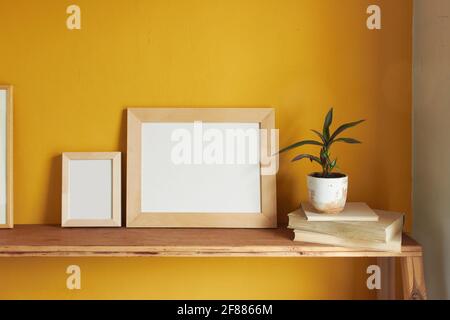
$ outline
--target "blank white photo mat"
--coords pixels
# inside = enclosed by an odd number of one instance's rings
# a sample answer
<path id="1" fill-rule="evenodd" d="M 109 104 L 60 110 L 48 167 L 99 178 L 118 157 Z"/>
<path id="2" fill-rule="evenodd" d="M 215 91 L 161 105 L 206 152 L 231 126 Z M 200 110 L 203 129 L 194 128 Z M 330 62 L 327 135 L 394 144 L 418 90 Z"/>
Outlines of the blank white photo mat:
<path id="1" fill-rule="evenodd" d="M 170 123 L 150 122 L 142 124 L 141 133 L 141 209 L 143 213 L 242 213 L 255 214 L 261 212 L 260 149 L 259 123 L 202 123 L 203 136 L 194 135 L 194 122 L 180 123 Z M 239 154 L 243 149 L 238 147 L 237 141 L 235 150 L 235 161 L 227 162 L 227 155 L 231 155 L 225 147 L 223 157 L 223 163 L 204 159 L 195 158 L 195 155 L 204 154 L 215 140 L 217 144 L 217 137 L 223 136 L 224 146 L 232 148 L 226 142 L 227 133 L 234 130 L 250 133 L 256 133 L 256 143 L 251 144 L 248 138 L 245 142 L 246 146 L 245 150 L 246 154 L 244 163 L 238 161 Z M 191 163 L 174 163 L 172 153 L 177 146 L 179 150 L 181 139 L 174 139 L 174 132 L 183 132 L 190 133 L 192 138 Z M 256 161 L 250 161 L 256 156 Z"/>
<path id="2" fill-rule="evenodd" d="M 112 208 L 113 197 L 112 190 L 112 179 L 113 169 L 112 160 L 108 159 L 102 160 L 71 160 L 69 162 L 68 209 L 68 219 L 112 219 L 113 215 Z"/>
<path id="3" fill-rule="evenodd" d="M 6 164 L 7 158 L 6 154 L 7 148 L 6 149 L 7 133 L 7 119 L 6 115 L 7 101 L 7 91 L 4 89 L 0 89 L 0 224 L 6 224 L 6 195 Z"/>

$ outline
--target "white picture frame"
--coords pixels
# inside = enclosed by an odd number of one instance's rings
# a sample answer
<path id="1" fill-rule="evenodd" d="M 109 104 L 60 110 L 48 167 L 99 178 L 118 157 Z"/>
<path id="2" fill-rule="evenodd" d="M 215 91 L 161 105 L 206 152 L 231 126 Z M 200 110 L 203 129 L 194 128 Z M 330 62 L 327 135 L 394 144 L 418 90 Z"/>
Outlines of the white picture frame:
<path id="1" fill-rule="evenodd" d="M 0 229 L 5 228 L 13 228 L 13 87 L 10 85 L 0 85 Z"/>
<path id="2" fill-rule="evenodd" d="M 62 158 L 62 227 L 121 227 L 121 152 L 73 152 L 71 153 L 63 153 Z"/>
<path id="3" fill-rule="evenodd" d="M 262 162 L 242 167 L 232 165 L 197 163 L 183 171 L 174 164 L 171 155 L 174 150 L 173 134 L 179 130 L 183 131 L 196 140 L 195 125 L 200 124 L 206 128 L 222 132 L 222 129 L 256 129 L 258 136 L 262 131 L 269 132 L 275 128 L 275 117 L 274 110 L 269 108 L 128 108 L 127 147 L 127 227 L 138 228 L 154 227 L 163 228 L 275 228 L 277 224 L 276 191 L 276 173 L 263 175 Z M 257 138 L 259 142 L 255 151 L 262 157 L 271 153 L 271 142 L 262 143 L 263 139 Z M 213 201 L 220 203 L 218 207 Z"/>

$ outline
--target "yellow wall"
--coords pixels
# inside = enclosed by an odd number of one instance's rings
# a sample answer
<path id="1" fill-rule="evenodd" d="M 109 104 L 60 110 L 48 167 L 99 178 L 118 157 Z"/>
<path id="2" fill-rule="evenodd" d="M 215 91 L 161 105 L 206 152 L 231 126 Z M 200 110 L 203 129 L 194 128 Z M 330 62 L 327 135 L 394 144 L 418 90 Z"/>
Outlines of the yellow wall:
<path id="1" fill-rule="evenodd" d="M 33 0 L 0 0 L 0 83 L 15 85 L 15 169 L 15 223 L 60 223 L 60 191 L 61 166 L 58 157 L 62 151 L 126 151 L 124 112 L 126 106 L 275 106 L 282 145 L 310 135 L 309 129 L 320 127 L 324 115 L 330 106 L 335 106 L 337 122 L 367 118 L 368 123 L 348 133 L 364 141 L 362 146 L 342 145 L 336 148 L 342 170 L 350 175 L 349 199 L 366 201 L 374 207 L 408 212 L 407 225 L 411 224 L 411 20 L 412 8 L 410 0 L 170 0 Z M 363 259 L 240 259 L 128 258 L 64 259 L 44 258 L 0 258 L 0 298 L 355 298 L 370 298 L 375 294 L 365 289 L 365 268 L 375 261 Z M 278 178 L 278 204 L 280 220 L 306 198 L 305 175 L 316 168 L 307 162 L 291 165 L 285 157 Z M 83 289 L 72 293 L 65 288 L 65 269 L 68 264 L 80 264 L 83 274 Z M 370 32 L 365 26 L 367 5 L 375 3 L 382 6 L 383 30 Z M 82 31 L 66 30 L 66 7 L 74 2 L 80 5 L 82 12 Z"/>

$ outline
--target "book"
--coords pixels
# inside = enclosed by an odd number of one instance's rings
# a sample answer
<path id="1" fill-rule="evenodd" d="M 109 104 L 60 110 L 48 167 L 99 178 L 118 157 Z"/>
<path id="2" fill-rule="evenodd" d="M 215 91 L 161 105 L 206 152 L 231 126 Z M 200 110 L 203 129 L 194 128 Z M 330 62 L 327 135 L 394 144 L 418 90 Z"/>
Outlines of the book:
<path id="1" fill-rule="evenodd" d="M 312 222 L 307 220 L 305 215 L 301 209 L 289 215 L 290 222 L 289 227 L 294 229 L 294 241 L 307 242 L 337 246 L 374 250 L 396 252 L 401 252 L 403 221 L 403 214 L 378 210 L 375 210 L 381 221 L 376 222 Z"/>
<path id="2" fill-rule="evenodd" d="M 293 241 L 308 242 L 313 243 L 324 244 L 341 247 L 358 248 L 372 250 L 394 252 L 401 252 L 401 245 L 402 235 L 403 234 L 399 233 L 393 237 L 394 238 L 387 242 L 376 242 L 364 240 L 346 239 L 331 235 L 317 233 L 300 230 L 294 230 L 295 236 Z"/>
<path id="3" fill-rule="evenodd" d="M 308 221 L 302 208 L 301 208 L 289 214 L 289 228 L 294 229 L 299 229 L 304 231 L 315 232 L 351 239 L 355 239 L 371 241 L 386 242 L 392 240 L 394 236 L 403 230 L 403 214 L 400 213 L 376 210 L 379 220 L 376 222 L 370 222 L 362 221 L 358 222 L 350 221 Z"/>
<path id="4" fill-rule="evenodd" d="M 311 221 L 378 221 L 378 217 L 376 213 L 365 203 L 359 202 L 347 202 L 343 211 L 339 213 L 331 214 L 321 213 L 315 210 L 313 206 L 308 202 L 303 202 L 301 206 L 305 213 L 308 220 Z"/>

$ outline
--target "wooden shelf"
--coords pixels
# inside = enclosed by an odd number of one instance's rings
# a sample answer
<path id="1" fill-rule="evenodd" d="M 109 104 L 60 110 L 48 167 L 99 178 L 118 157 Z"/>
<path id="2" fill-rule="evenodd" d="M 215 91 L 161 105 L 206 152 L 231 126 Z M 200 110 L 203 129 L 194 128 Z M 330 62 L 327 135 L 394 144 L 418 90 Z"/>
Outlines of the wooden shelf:
<path id="1" fill-rule="evenodd" d="M 241 256 L 252 257 L 299 257 L 306 256 L 329 257 L 418 257 L 422 256 L 422 247 L 407 235 L 403 235 L 403 242 L 402 253 L 382 252 L 297 242 L 292 242 L 293 232 L 284 228 L 272 229 L 137 229 L 115 228 L 82 228 L 64 229 L 59 226 L 43 225 L 18 225 L 14 229 L 6 230 L 0 230 L 0 257 L 43 256 L 56 256 L 60 257 L 71 256 L 158 256 L 215 257 Z"/>

